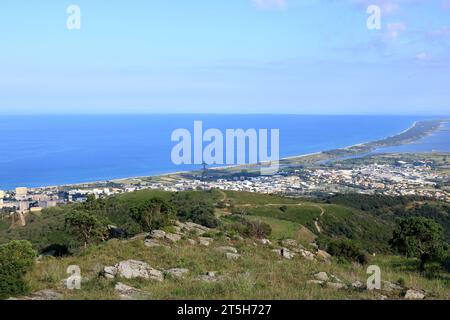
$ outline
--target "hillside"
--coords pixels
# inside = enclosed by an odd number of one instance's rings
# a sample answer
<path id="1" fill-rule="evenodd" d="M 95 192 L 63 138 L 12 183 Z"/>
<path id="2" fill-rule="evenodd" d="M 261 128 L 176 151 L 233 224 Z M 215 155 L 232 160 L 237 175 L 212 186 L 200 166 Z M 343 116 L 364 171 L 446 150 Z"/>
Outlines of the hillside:
<path id="1" fill-rule="evenodd" d="M 340 199 L 298 199 L 251 193 L 212 190 L 175 193 L 156 191 L 142 191 L 99 200 L 91 199 L 86 203 L 45 210 L 42 214 L 29 216 L 25 228 L 0 230 L 0 239 L 2 243 L 15 239 L 28 239 L 39 252 L 44 253 L 25 278 L 31 292 L 51 293 L 51 297 L 67 299 L 310 299 L 402 299 L 409 288 L 425 293 L 427 299 L 450 299 L 450 276 L 436 265 L 431 265 L 425 274 L 417 271 L 417 259 L 409 259 L 394 255 L 388 244 L 395 222 L 372 210 L 361 210 Z M 73 210 L 87 212 L 115 226 L 114 230 L 121 230 L 120 238 L 109 237 L 93 241 L 85 250 L 77 233 L 68 232 L 66 218 Z M 132 215 L 156 200 L 168 205 L 177 215 L 167 225 L 151 230 L 143 228 Z M 366 269 L 370 263 L 380 266 L 382 273 L 383 291 L 369 291 L 362 289 L 367 279 Z M 64 279 L 68 277 L 67 268 L 72 265 L 80 266 L 82 278 L 81 290 L 67 290 Z M 331 245 L 345 241 L 351 241 L 352 256 L 337 253 L 330 257 L 325 250 L 332 249 Z M 130 273 L 138 276 L 132 279 L 126 279 Z M 411 207 L 411 203 L 407 201 L 403 205 Z M 363 256 L 364 262 L 357 262 Z M 324 281 L 324 271 L 328 280 Z"/>

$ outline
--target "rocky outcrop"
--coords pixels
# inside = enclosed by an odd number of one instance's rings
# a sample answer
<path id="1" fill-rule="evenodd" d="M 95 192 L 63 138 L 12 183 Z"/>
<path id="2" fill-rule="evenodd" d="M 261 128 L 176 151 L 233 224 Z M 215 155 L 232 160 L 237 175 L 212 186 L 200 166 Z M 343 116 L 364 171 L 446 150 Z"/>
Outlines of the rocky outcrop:
<path id="1" fill-rule="evenodd" d="M 181 240 L 181 236 L 178 234 L 168 233 L 165 235 L 165 239 L 169 240 L 171 242 L 177 242 Z"/>
<path id="2" fill-rule="evenodd" d="M 199 241 L 200 245 L 206 246 L 210 246 L 210 245 L 213 241 L 213 239 L 208 237 L 199 237 Z"/>
<path id="3" fill-rule="evenodd" d="M 146 292 L 144 292 L 133 287 L 127 285 L 120 282 L 118 282 L 115 286 L 115 290 L 118 294 L 122 300 L 137 300 L 148 299 L 150 298 L 150 294 Z"/>
<path id="4" fill-rule="evenodd" d="M 405 299 L 410 300 L 423 300 L 425 297 L 426 296 L 424 292 L 414 289 L 408 289 L 405 294 L 404 297 Z"/>
<path id="5" fill-rule="evenodd" d="M 36 292 L 35 292 L 28 296 L 21 297 L 17 298 L 10 298 L 7 300 L 59 300 L 63 299 L 63 295 L 53 290 L 41 290 Z"/>
<path id="6" fill-rule="evenodd" d="M 174 268 L 163 271 L 165 272 L 163 273 L 172 277 L 180 279 L 185 277 L 185 276 L 189 271 L 188 269 L 180 268 Z"/>
<path id="7" fill-rule="evenodd" d="M 128 279 L 140 278 L 144 279 L 148 279 L 158 281 L 163 281 L 164 277 L 162 272 L 149 266 L 147 263 L 141 261 L 133 260 L 129 260 L 125 261 L 122 261 L 114 266 L 109 266 L 105 267 L 103 273 L 105 277 L 109 278 L 113 278 L 117 276 Z"/>

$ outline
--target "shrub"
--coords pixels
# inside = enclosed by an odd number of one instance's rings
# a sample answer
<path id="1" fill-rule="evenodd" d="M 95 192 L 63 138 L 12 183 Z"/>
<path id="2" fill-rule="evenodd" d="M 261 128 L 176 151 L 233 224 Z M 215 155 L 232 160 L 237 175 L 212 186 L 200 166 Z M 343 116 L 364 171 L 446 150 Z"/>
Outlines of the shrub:
<path id="1" fill-rule="evenodd" d="M 342 239 L 338 240 L 333 240 L 328 243 L 327 251 L 332 255 L 337 257 L 341 257 L 349 260 L 357 262 L 361 264 L 366 264 L 368 259 L 366 254 L 350 239 Z"/>
<path id="2" fill-rule="evenodd" d="M 65 221 L 66 225 L 71 231 L 77 235 L 84 244 L 85 248 L 89 243 L 107 239 L 108 234 L 107 221 L 99 218 L 87 212 L 83 211 L 73 210 L 66 215 Z"/>
<path id="3" fill-rule="evenodd" d="M 15 240 L 0 246 L 0 299 L 4 299 L 13 296 L 24 294 L 29 290 L 23 278 L 26 272 L 30 270 L 34 263 L 34 259 L 37 253 L 34 251 L 30 242 L 22 240 Z"/>
<path id="4" fill-rule="evenodd" d="M 271 235 L 272 230 L 271 226 L 266 223 L 258 221 L 250 221 L 241 217 L 239 220 L 230 225 L 230 229 L 238 233 L 242 236 L 247 237 L 262 238 L 266 238 Z"/>
<path id="5" fill-rule="evenodd" d="M 441 261 L 445 255 L 446 245 L 442 226 L 433 220 L 428 218 L 420 217 L 408 217 L 398 221 L 397 227 L 394 231 L 393 236 L 390 242 L 392 248 L 408 257 L 420 258 L 420 263 L 419 270 L 424 271 L 426 262 L 437 261 Z"/>
<path id="6" fill-rule="evenodd" d="M 171 222 L 174 218 L 174 211 L 172 206 L 164 200 L 157 198 L 153 198 L 131 208 L 130 209 L 130 214 L 133 219 L 142 227 L 143 231 L 149 232 L 156 229 L 160 229 L 165 227 L 171 225 Z"/>
<path id="7" fill-rule="evenodd" d="M 178 218 L 183 221 L 191 221 L 198 224 L 211 228 L 216 228 L 219 224 L 219 220 L 214 216 L 215 209 L 212 201 L 209 201 L 194 195 L 190 193 L 176 193 L 172 198 L 172 202 L 176 208 L 176 213 Z"/>

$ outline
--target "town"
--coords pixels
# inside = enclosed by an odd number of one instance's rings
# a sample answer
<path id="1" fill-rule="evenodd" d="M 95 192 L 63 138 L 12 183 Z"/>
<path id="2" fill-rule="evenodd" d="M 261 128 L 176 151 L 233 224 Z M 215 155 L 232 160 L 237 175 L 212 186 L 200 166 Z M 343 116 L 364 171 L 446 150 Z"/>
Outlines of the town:
<path id="1" fill-rule="evenodd" d="M 30 188 L 19 187 L 12 191 L 0 191 L 0 212 L 2 216 L 11 215 L 13 222 L 20 226 L 25 224 L 24 214 L 31 213 L 38 213 L 44 209 L 70 203 L 85 202 L 89 196 L 99 198 L 146 189 L 158 189 L 166 191 L 179 191 L 209 189 L 215 189 L 252 192 L 270 194 L 280 194 L 290 196 L 309 196 L 326 195 L 338 193 L 350 193 L 379 194 L 393 196 L 419 196 L 432 199 L 450 202 L 448 163 L 437 168 L 432 161 L 399 161 L 392 163 L 365 163 L 343 168 L 336 166 L 327 167 L 283 168 L 276 175 L 268 176 L 231 175 L 227 177 L 215 178 L 212 174 L 215 170 L 211 169 L 204 172 L 129 179 L 65 186 Z"/>

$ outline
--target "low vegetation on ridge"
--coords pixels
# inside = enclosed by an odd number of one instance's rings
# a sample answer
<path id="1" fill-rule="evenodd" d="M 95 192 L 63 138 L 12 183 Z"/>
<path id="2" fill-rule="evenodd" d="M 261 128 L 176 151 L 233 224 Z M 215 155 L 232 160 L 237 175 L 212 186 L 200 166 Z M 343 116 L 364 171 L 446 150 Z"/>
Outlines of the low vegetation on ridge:
<path id="1" fill-rule="evenodd" d="M 251 193 L 215 190 L 174 193 L 148 190 L 102 199 L 89 198 L 87 202 L 48 209 L 39 214 L 29 216 L 26 227 L 0 230 L 0 265 L 4 265 L 5 252 L 20 239 L 25 253 L 17 263 L 17 273 L 9 274 L 6 267 L 0 277 L 11 277 L 17 280 L 13 288 L 0 287 L 2 298 L 47 290 L 57 293 L 57 298 L 74 299 L 116 299 L 120 298 L 183 299 L 354 299 L 404 298 L 411 289 L 419 296 L 423 293 L 428 298 L 450 298 L 448 264 L 448 223 L 448 205 L 438 202 L 413 199 L 379 199 L 371 196 L 345 195 L 321 199 L 300 199 Z M 369 291 L 363 289 L 367 277 L 366 270 L 368 264 L 380 265 L 383 279 L 393 290 Z M 68 277 L 67 268 L 72 265 L 80 266 L 82 274 L 81 290 L 68 290 L 64 283 Z M 127 268 L 132 271 L 135 264 L 148 271 L 151 281 L 141 277 L 123 278 L 120 272 Z M 395 216 L 402 207 L 405 213 L 414 209 L 414 218 Z M 36 253 L 40 255 L 36 264 L 28 262 Z M 433 214 L 422 210 L 425 205 L 434 208 Z M 320 279 L 324 272 L 328 279 Z M 418 234 L 428 235 L 419 239 Z"/>

